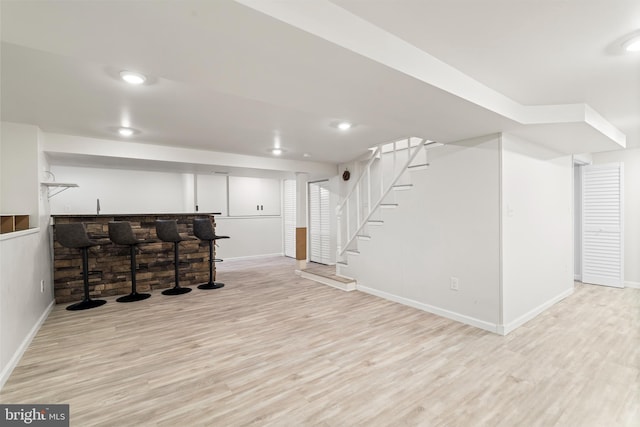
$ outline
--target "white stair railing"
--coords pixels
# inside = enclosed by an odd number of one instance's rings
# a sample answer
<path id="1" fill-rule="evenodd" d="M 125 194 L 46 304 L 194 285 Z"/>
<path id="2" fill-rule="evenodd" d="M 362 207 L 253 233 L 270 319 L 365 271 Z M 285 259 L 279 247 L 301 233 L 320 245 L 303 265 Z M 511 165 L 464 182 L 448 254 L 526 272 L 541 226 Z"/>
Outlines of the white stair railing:
<path id="1" fill-rule="evenodd" d="M 415 159 L 419 152 L 429 146 L 440 146 L 441 144 L 424 139 L 416 138 L 407 138 L 389 143 L 381 144 L 374 148 L 371 157 L 364 167 L 348 194 L 337 207 L 337 250 L 339 259 L 343 257 L 377 209 L 383 202 L 385 198 Z M 392 166 L 385 169 L 381 161 L 383 155 L 392 155 Z M 406 152 L 406 156 L 402 155 Z"/>

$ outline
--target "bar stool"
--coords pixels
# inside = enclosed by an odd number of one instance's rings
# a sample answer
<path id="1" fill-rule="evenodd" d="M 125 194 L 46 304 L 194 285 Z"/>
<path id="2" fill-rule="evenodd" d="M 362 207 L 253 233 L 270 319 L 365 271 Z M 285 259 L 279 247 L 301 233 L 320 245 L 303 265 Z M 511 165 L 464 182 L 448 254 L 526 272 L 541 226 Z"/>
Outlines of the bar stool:
<path id="1" fill-rule="evenodd" d="M 88 248 L 101 244 L 91 239 L 89 239 L 84 223 L 70 223 L 68 224 L 55 224 L 55 233 L 56 239 L 63 247 L 80 249 L 82 254 L 82 273 L 84 285 L 84 298 L 81 302 L 75 303 L 66 307 L 67 310 L 82 310 L 94 308 L 103 305 L 107 301 L 98 299 L 97 300 L 91 299 L 89 295 L 88 264 Z"/>
<path id="2" fill-rule="evenodd" d="M 200 289 L 216 289 L 224 287 L 224 283 L 219 282 L 215 282 L 215 273 L 216 275 L 215 264 L 216 261 L 220 262 L 223 260 L 214 258 L 213 250 L 213 246 L 216 240 L 221 239 L 228 239 L 230 236 L 217 236 L 216 234 L 210 218 L 195 218 L 193 224 L 193 229 L 194 235 L 203 241 L 208 241 L 209 247 L 209 279 L 208 283 L 204 283 L 197 286 Z"/>
<path id="3" fill-rule="evenodd" d="M 110 240 L 116 244 L 129 246 L 130 250 L 131 274 L 131 293 L 128 295 L 120 297 L 115 300 L 118 302 L 133 302 L 143 300 L 151 297 L 151 294 L 145 293 L 138 293 L 136 289 L 136 270 L 137 266 L 136 261 L 136 254 L 137 246 L 141 243 L 145 243 L 145 241 L 136 238 L 129 222 L 125 221 L 113 221 L 108 223 L 109 235 Z"/>
<path id="4" fill-rule="evenodd" d="M 170 242 L 174 243 L 174 257 L 175 279 L 175 284 L 173 288 L 162 291 L 162 294 L 167 295 L 178 295 L 190 292 L 192 289 L 179 286 L 179 242 L 190 239 L 184 238 L 179 234 L 177 226 L 177 220 L 156 220 L 156 232 L 159 239 L 165 242 Z"/>

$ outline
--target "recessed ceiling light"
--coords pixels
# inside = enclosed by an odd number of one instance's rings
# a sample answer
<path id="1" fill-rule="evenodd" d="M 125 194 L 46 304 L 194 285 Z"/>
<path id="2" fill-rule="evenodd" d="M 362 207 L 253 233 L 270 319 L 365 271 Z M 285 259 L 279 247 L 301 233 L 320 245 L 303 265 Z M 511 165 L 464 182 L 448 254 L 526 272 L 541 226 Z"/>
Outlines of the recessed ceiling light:
<path id="1" fill-rule="evenodd" d="M 348 122 L 340 122 L 337 127 L 341 130 L 347 130 L 351 128 L 352 126 L 352 124 Z"/>
<path id="2" fill-rule="evenodd" d="M 121 71 L 120 74 L 121 78 L 126 82 L 133 85 L 139 85 L 145 82 L 146 81 L 146 77 L 144 75 L 137 73 L 129 71 Z"/>
<path id="3" fill-rule="evenodd" d="M 275 148 L 271 150 L 274 155 L 278 156 L 282 154 L 282 149 L 278 148 Z"/>
<path id="4" fill-rule="evenodd" d="M 311 156 L 311 154 L 309 153 L 304 153 L 303 156 L 305 158 L 310 158 Z"/>
<path id="5" fill-rule="evenodd" d="M 623 43 L 623 48 L 628 52 L 639 52 L 640 50 L 640 36 L 636 36 L 632 38 Z"/>
<path id="6" fill-rule="evenodd" d="M 122 127 L 118 129 L 119 136 L 120 135 L 126 137 L 132 136 L 136 131 L 135 130 L 131 128 Z"/>

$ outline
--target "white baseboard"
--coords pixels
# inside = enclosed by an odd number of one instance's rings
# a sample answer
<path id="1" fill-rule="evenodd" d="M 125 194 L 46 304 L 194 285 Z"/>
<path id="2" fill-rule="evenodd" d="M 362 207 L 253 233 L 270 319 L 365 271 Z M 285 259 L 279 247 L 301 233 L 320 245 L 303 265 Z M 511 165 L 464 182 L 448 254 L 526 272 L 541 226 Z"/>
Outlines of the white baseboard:
<path id="1" fill-rule="evenodd" d="M 415 308 L 453 320 L 491 332 L 498 333 L 498 325 L 475 318 L 420 302 L 361 285 L 357 285 L 357 290 L 395 302 Z"/>
<path id="2" fill-rule="evenodd" d="M 543 312 L 561 300 L 573 294 L 575 288 L 571 287 L 563 292 L 531 310 L 508 324 L 498 325 L 497 333 L 501 335 L 506 335 Z"/>
<path id="3" fill-rule="evenodd" d="M 264 254 L 245 256 L 224 258 L 223 261 L 225 260 L 229 261 L 236 260 L 245 260 L 263 258 L 279 256 L 284 256 L 284 253 L 272 253 L 270 254 Z"/>
<path id="4" fill-rule="evenodd" d="M 9 378 L 12 372 L 19 362 L 21 358 L 42 325 L 45 321 L 55 305 L 55 300 L 52 300 L 48 307 L 45 310 L 26 336 L 6 366 L 2 370 L 0 373 L 0 391 Z"/>
<path id="5" fill-rule="evenodd" d="M 640 282 L 626 281 L 624 283 L 625 287 L 637 289 L 640 289 Z"/>

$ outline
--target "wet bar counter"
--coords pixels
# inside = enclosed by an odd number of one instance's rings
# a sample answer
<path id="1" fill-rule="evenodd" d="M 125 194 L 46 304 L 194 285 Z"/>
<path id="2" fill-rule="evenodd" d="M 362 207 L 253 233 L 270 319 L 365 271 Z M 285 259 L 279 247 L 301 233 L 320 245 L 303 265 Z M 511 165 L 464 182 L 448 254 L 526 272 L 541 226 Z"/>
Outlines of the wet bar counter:
<path id="1" fill-rule="evenodd" d="M 112 244 L 108 237 L 108 221 L 129 221 L 137 238 L 143 240 L 155 240 L 154 242 L 140 244 L 137 256 L 138 269 L 136 274 L 138 292 L 145 292 L 172 287 L 174 283 L 173 252 L 173 243 L 162 242 L 156 237 L 155 226 L 156 219 L 176 219 L 180 234 L 194 238 L 180 243 L 180 286 L 189 286 L 207 282 L 209 274 L 208 257 L 208 244 L 193 237 L 193 218 L 209 217 L 214 221 L 214 214 L 204 213 L 178 214 L 69 215 L 52 215 L 54 234 L 56 224 L 79 222 L 85 223 L 90 238 L 102 244 L 89 248 L 90 294 L 94 298 L 128 294 L 131 290 L 129 247 Z M 53 244 L 54 260 L 54 279 L 55 297 L 57 304 L 81 300 L 83 296 L 82 258 L 79 250 L 62 247 L 55 239 Z"/>

